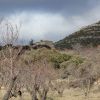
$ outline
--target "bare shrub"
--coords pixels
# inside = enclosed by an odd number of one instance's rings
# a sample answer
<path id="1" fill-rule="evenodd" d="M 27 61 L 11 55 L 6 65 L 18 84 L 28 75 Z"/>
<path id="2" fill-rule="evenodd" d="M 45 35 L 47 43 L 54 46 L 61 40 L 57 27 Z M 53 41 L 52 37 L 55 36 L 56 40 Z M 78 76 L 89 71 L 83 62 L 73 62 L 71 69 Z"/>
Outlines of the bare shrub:
<path id="1" fill-rule="evenodd" d="M 6 87 L 7 91 L 3 98 L 3 100 L 8 100 L 10 98 L 12 89 L 13 88 L 16 81 L 18 74 L 19 76 L 20 70 L 19 68 L 21 68 L 17 66 L 16 59 L 18 56 L 18 54 L 21 50 L 20 49 L 16 50 L 14 50 L 13 46 L 16 42 L 18 40 L 19 30 L 16 24 L 15 27 L 13 24 L 8 21 L 6 21 L 4 20 L 1 24 L 1 29 L 0 33 L 1 32 L 0 34 L 1 44 L 4 46 L 0 52 L 1 58 L 0 60 L 1 64 L 1 71 L 0 69 L 1 73 L 2 77 L 3 75 L 2 80 L 3 83 L 2 84 Z"/>
<path id="2" fill-rule="evenodd" d="M 47 98 L 47 94 L 49 90 L 49 84 L 52 80 L 56 79 L 57 75 L 55 69 L 54 69 L 52 64 L 49 62 L 48 61 L 46 58 L 39 60 L 41 59 L 37 60 L 39 59 L 32 57 L 31 59 L 29 56 L 28 54 L 28 60 L 27 57 L 22 58 L 25 63 L 23 64 L 25 64 L 24 69 L 26 69 L 22 72 L 24 73 L 23 76 L 24 76 L 23 78 L 24 84 L 29 93 L 31 94 L 32 100 L 38 100 L 36 99 L 40 98 L 40 100 L 46 100 Z M 38 96 L 39 94 L 39 98 Z"/>

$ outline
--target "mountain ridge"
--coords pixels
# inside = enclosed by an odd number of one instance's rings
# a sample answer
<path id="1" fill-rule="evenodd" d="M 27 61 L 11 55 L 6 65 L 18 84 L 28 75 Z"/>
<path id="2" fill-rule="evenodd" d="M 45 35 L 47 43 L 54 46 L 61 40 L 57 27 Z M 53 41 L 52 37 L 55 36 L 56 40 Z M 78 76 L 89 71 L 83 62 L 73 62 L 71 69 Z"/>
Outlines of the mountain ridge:
<path id="1" fill-rule="evenodd" d="M 63 39 L 59 41 L 55 42 L 55 47 L 59 49 L 72 49 L 74 45 L 79 44 L 84 47 L 92 45 L 94 47 L 100 45 L 100 21 L 98 21 L 98 22 L 84 27 L 80 29 L 80 30 L 73 33 Z"/>

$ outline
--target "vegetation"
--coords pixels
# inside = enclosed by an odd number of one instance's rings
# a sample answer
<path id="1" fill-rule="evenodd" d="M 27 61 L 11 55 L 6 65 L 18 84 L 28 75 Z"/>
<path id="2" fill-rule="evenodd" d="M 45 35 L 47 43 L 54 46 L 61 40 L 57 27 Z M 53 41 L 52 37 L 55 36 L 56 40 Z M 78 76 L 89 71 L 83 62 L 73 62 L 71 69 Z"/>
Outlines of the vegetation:
<path id="1" fill-rule="evenodd" d="M 91 46 L 95 47 L 99 45 L 100 45 L 100 28 L 99 24 L 100 22 L 96 23 L 92 25 L 90 25 L 74 33 L 59 41 L 55 43 L 55 47 L 61 49 L 67 49 L 65 48 L 69 49 L 73 49 L 73 44 L 75 46 L 77 43 L 83 46 L 83 47 L 87 47 Z"/>
<path id="2" fill-rule="evenodd" d="M 94 83 L 99 81 L 100 77 L 100 52 L 99 47 L 97 48 L 82 48 L 81 50 L 81 46 L 78 44 L 75 46 L 73 46 L 74 50 L 73 49 L 73 54 L 68 53 L 68 51 L 64 51 L 64 52 L 57 50 L 54 48 L 48 48 L 44 46 L 40 48 L 35 49 L 30 46 L 33 41 L 30 41 L 30 45 L 28 46 L 15 46 L 16 41 L 18 40 L 19 32 L 18 27 L 13 25 L 7 21 L 8 22 L 3 22 L 4 30 L 0 31 L 1 32 L 0 36 L 2 41 L 2 45 L 0 51 L 0 91 L 2 91 L 2 87 L 6 88 L 4 93 L 3 91 L 3 95 L 0 99 L 3 100 L 14 100 L 19 97 L 20 100 L 26 100 L 26 98 L 28 98 L 27 100 L 66 100 L 66 96 L 64 99 L 64 97 L 67 93 L 67 96 L 69 92 L 72 88 L 75 92 L 81 91 L 79 92 L 84 94 L 85 100 L 89 97 L 90 93 L 94 91 L 93 88 L 95 87 Z M 75 37 L 76 36 L 80 35 L 78 33 L 74 33 L 76 34 Z M 71 38 L 75 36 L 73 35 L 68 37 L 70 37 Z M 29 94 L 27 95 L 29 96 L 25 96 L 25 93 Z M 72 90 L 70 94 L 73 93 Z M 75 90 L 79 89 L 78 90 L 78 91 Z M 70 41 L 69 44 L 71 43 Z"/>

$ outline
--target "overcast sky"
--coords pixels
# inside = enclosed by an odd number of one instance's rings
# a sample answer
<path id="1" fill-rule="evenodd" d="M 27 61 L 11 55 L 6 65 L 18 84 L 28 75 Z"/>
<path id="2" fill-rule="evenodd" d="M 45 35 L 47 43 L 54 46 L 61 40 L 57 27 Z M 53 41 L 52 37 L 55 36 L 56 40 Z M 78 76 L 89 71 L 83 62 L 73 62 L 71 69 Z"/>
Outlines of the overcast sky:
<path id="1" fill-rule="evenodd" d="M 61 39 L 77 30 L 78 30 L 82 27 L 98 21 L 100 20 L 100 0 L 0 0 L 0 15 L 1 17 L 4 16 L 15 23 L 21 23 L 21 26 L 20 37 L 24 38 L 24 40 L 26 40 L 33 39 L 37 41 L 43 39 L 48 40 L 46 39 L 56 41 Z"/>

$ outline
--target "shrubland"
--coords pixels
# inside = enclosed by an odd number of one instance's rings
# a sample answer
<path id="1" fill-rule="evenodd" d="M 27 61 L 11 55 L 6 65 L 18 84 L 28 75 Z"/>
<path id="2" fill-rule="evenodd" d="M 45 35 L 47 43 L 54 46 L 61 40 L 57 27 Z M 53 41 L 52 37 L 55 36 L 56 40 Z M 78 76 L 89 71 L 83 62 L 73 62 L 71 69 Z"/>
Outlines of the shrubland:
<path id="1" fill-rule="evenodd" d="M 71 54 L 66 51 L 63 52 L 58 50 L 54 48 L 49 49 L 44 47 L 35 49 L 31 48 L 24 50 L 23 51 L 22 46 L 19 46 L 16 50 L 15 47 L 15 42 L 17 41 L 19 32 L 17 26 L 14 27 L 11 23 L 7 22 L 8 23 L 3 23 L 5 27 L 2 33 L 2 30 L 1 32 L 1 36 L 3 48 L 0 49 L 0 88 L 4 87 L 6 92 L 5 93 L 2 98 L 2 100 L 9 100 L 13 98 L 11 97 L 17 97 L 19 96 L 21 100 L 23 99 L 23 95 L 26 91 L 30 96 L 31 100 L 55 100 L 51 95 L 50 97 L 50 93 L 56 93 L 59 95 L 58 97 L 62 98 L 65 90 L 73 88 L 75 89 L 78 88 L 83 91 L 85 97 L 89 97 L 88 96 L 92 89 L 94 84 L 100 77 L 100 61 L 99 63 L 100 55 L 100 48 L 86 48 L 82 49 L 78 44 L 75 48 L 74 46 L 73 54 Z"/>

